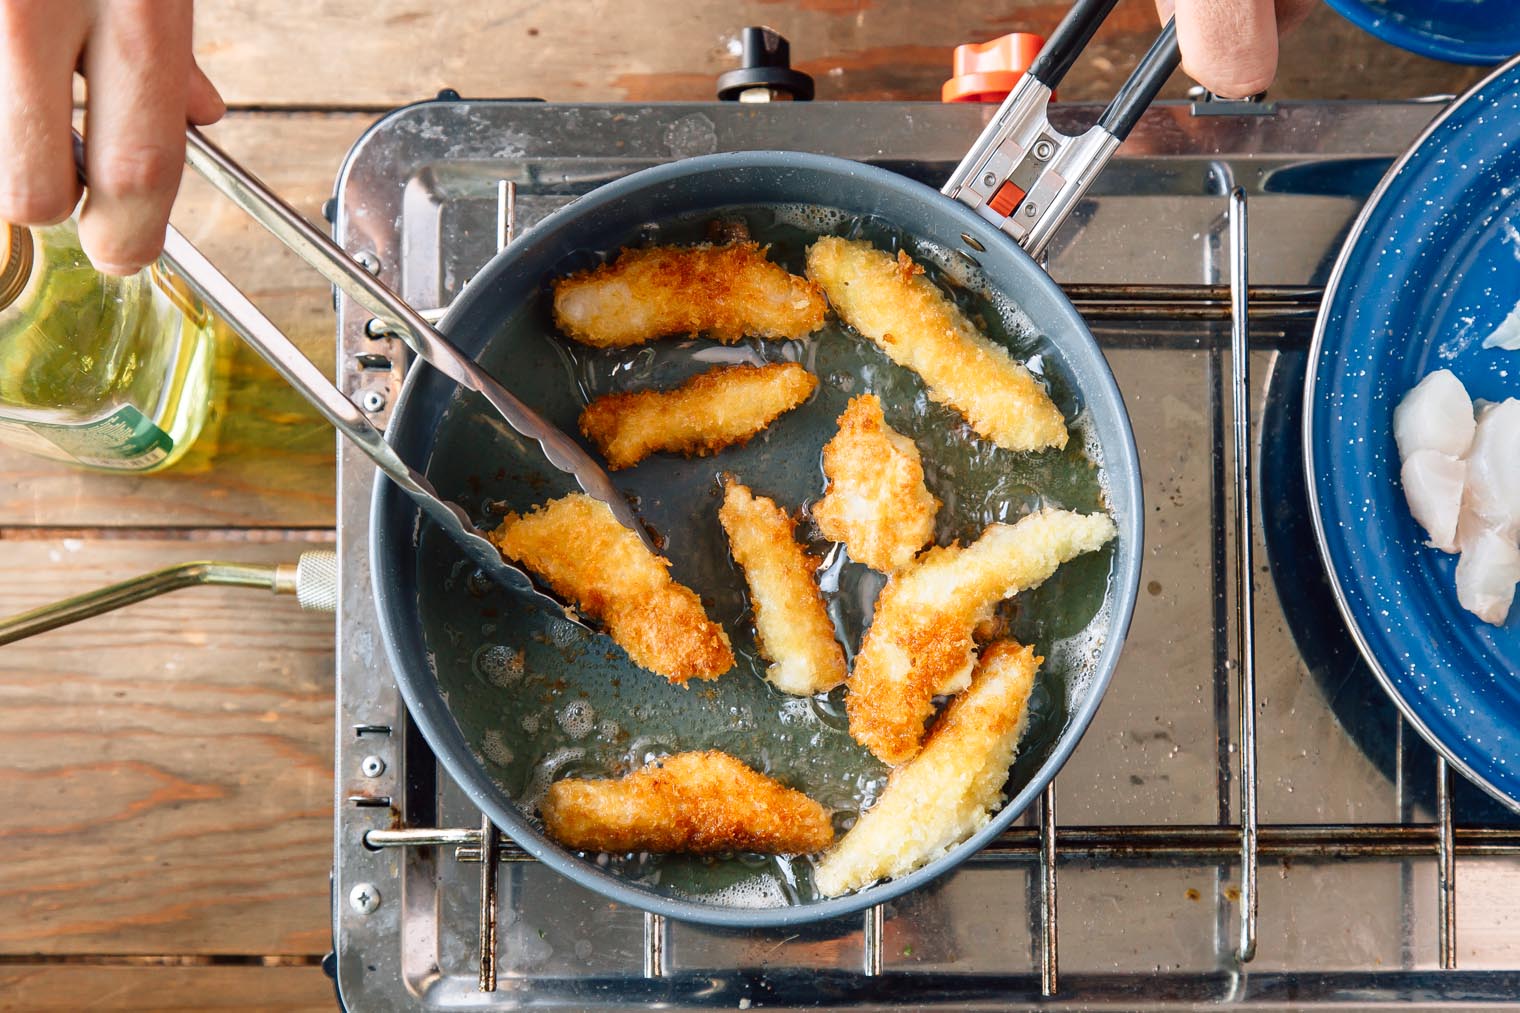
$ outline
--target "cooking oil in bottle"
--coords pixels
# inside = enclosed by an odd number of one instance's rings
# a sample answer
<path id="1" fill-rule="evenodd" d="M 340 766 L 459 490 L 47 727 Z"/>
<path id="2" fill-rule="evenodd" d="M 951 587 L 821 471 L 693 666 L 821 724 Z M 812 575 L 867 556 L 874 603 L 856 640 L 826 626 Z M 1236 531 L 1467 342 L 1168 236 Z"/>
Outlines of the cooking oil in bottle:
<path id="1" fill-rule="evenodd" d="M 129 277 L 105 276 L 95 270 L 81 248 L 73 219 L 53 226 L 27 228 L 0 223 L 0 440 L 43 456 L 111 471 L 146 472 L 169 467 L 187 450 L 201 430 L 210 409 L 212 372 L 218 323 L 177 277 L 157 263 Z"/>

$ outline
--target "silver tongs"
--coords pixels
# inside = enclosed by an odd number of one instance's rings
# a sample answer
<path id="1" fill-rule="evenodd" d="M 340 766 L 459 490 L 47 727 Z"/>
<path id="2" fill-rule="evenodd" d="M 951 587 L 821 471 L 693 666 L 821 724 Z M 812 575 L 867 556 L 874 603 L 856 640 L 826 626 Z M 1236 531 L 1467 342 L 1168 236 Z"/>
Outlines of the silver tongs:
<path id="1" fill-rule="evenodd" d="M 418 311 L 347 255 L 342 249 L 193 127 L 187 129 L 187 163 L 270 233 L 407 342 L 417 356 L 465 388 L 481 393 L 515 432 L 538 442 L 551 466 L 574 477 L 585 493 L 607 504 L 618 521 L 636 533 L 653 552 L 653 542 L 603 468 L 579 444 L 518 399 L 423 318 Z M 534 595 L 561 609 L 562 604 L 537 590 L 526 573 L 506 562 L 458 504 L 441 498 L 426 477 L 404 462 L 360 408 L 330 382 L 318 367 L 181 233 L 169 227 L 162 257 L 194 291 L 345 437 L 366 454 L 493 581 L 513 591 Z M 82 148 L 76 133 L 76 158 L 83 174 Z"/>

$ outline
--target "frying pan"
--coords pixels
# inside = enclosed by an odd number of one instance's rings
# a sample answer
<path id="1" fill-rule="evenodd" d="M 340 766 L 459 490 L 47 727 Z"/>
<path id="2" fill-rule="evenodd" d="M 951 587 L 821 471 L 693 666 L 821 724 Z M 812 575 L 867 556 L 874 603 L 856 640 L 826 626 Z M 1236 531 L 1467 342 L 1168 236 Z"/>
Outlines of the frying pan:
<path id="1" fill-rule="evenodd" d="M 1520 299 L 1514 235 L 1520 209 L 1515 183 L 1520 174 L 1520 62 L 1517 57 L 1451 104 L 1386 174 L 1353 227 L 1330 277 L 1311 348 L 1302 436 L 1315 534 L 1341 611 L 1366 661 L 1406 718 L 1453 766 L 1513 810 L 1520 804 L 1520 609 L 1501 627 L 1487 625 L 1458 606 L 1454 588 L 1455 558 L 1428 548 L 1404 501 L 1392 428 L 1392 412 L 1409 388 L 1434 369 L 1451 368 L 1474 397 L 1496 401 L 1520 395 L 1520 365 L 1514 352 L 1481 348 L 1481 343 Z"/>
<path id="2" fill-rule="evenodd" d="M 1091 721 L 1118 659 L 1137 593 L 1143 520 L 1138 460 L 1120 392 L 1083 319 L 1034 260 L 1180 60 L 1170 23 L 1096 125 L 1076 138 L 1055 132 L 1044 115 L 1051 93 L 1117 0 L 1079 0 L 940 193 L 880 168 L 802 152 L 742 152 L 674 162 L 616 180 L 558 210 L 495 256 L 434 328 L 193 130 L 190 164 L 344 291 L 411 336 L 417 352 L 382 445 L 362 414 L 180 236 L 166 249 L 188 281 L 391 479 L 376 484 L 370 535 L 375 597 L 386 651 L 410 713 L 440 762 L 495 824 L 547 865 L 609 898 L 679 919 L 740 928 L 789 925 L 846 914 L 893 898 L 943 874 L 1006 828 L 1053 778 Z M 935 540 L 972 539 L 991 521 L 1011 521 L 1042 505 L 1109 512 L 1120 531 L 1111 546 L 1067 564 L 1004 616 L 1010 632 L 1046 657 L 1029 705 L 1030 719 L 1006 788 L 1012 796 L 983 830 L 911 875 L 830 900 L 813 893 L 808 862 L 742 855 L 713 858 L 572 855 L 546 837 L 533 819 L 534 802 L 557 775 L 602 775 L 670 751 L 718 747 L 804 791 L 837 812 L 840 829 L 881 790 L 887 771 L 848 737 L 841 691 L 809 699 L 783 697 L 762 680 L 740 577 L 715 520 L 721 471 L 795 509 L 822 493 L 819 454 L 850 394 L 876 392 L 891 423 L 918 442 L 933 489 L 944 501 Z M 929 401 L 919 380 L 834 322 L 803 342 L 664 342 L 624 352 L 585 352 L 554 336 L 547 283 L 635 243 L 699 241 L 714 222 L 748 231 L 781 264 L 798 272 L 806 243 L 821 233 L 843 233 L 911 253 L 995 339 L 1043 375 L 1074 436 L 1065 450 L 1013 455 L 975 439 L 956 413 Z M 718 681 L 683 690 L 633 666 L 621 652 L 495 563 L 480 569 L 474 531 L 494 525 L 504 509 L 523 509 L 578 487 L 607 498 L 606 476 L 566 434 L 588 398 L 615 388 L 663 385 L 720 362 L 799 358 L 820 378 L 818 393 L 741 449 L 694 461 L 656 458 L 618 476 L 641 521 L 658 532 L 675 577 L 696 589 L 734 637 L 738 666 Z M 819 581 L 848 652 L 859 640 L 882 580 L 804 527 L 823 564 Z"/>
<path id="3" fill-rule="evenodd" d="M 803 152 L 738 152 L 668 163 L 604 185 L 552 214 L 506 248 L 473 278 L 439 325 L 456 345 L 506 382 L 543 417 L 570 430 L 587 398 L 608 390 L 670 384 L 718 361 L 802 358 L 822 381 L 813 402 L 779 420 L 747 447 L 696 461 L 653 459 L 618 476 L 643 517 L 663 538 L 676 578 L 695 588 L 734 636 L 740 666 L 713 684 L 682 690 L 635 668 L 604 638 L 570 634 L 551 611 L 471 588 L 448 547 L 421 523 L 416 506 L 388 482 L 375 486 L 370 542 L 375 595 L 386 649 L 410 712 L 441 762 L 481 809 L 528 852 L 568 877 L 613 899 L 675 918 L 734 927 L 787 925 L 846 914 L 892 898 L 938 877 L 1004 830 L 1051 780 L 1088 726 L 1117 661 L 1137 590 L 1142 530 L 1139 471 L 1130 427 L 1113 377 L 1082 319 L 1024 247 L 1037 253 L 1178 62 L 1170 26 L 1096 128 L 1077 139 L 1057 135 L 1043 118 L 1049 93 L 1113 3 L 1077 3 L 1021 89 L 1015 90 L 946 188 L 958 201 L 883 169 Z M 719 472 L 728 471 L 792 509 L 822 493 L 818 453 L 848 395 L 868 387 L 881 395 L 890 421 L 917 439 L 946 508 L 939 537 L 974 537 L 989 519 L 1012 520 L 1038 503 L 1111 511 L 1121 532 L 1110 550 L 1073 562 L 1020 604 L 1013 626 L 1047 657 L 1006 804 L 982 831 L 910 876 L 831 900 L 812 895 L 806 862 L 573 855 L 545 836 L 530 814 L 547 781 L 568 774 L 603 776 L 668 751 L 719 747 L 848 814 L 879 789 L 886 772 L 847 738 L 840 699 L 785 700 L 767 686 L 747 635 L 741 577 L 730 567 L 716 517 Z M 1008 455 L 969 439 L 953 414 L 928 404 L 917 381 L 835 327 L 798 344 L 753 343 L 729 349 L 692 341 L 617 353 L 579 351 L 554 335 L 546 283 L 634 244 L 698 240 L 712 220 L 739 221 L 785 266 L 798 271 L 806 235 L 843 230 L 912 252 L 1024 360 L 1034 356 L 1080 437 L 1066 453 Z M 442 374 L 413 368 L 393 411 L 387 439 L 404 460 L 427 463 L 428 477 L 487 525 L 504 509 L 520 510 L 569 490 L 523 444 Z M 827 563 L 821 580 L 844 640 L 857 643 L 879 580 L 815 540 Z"/>

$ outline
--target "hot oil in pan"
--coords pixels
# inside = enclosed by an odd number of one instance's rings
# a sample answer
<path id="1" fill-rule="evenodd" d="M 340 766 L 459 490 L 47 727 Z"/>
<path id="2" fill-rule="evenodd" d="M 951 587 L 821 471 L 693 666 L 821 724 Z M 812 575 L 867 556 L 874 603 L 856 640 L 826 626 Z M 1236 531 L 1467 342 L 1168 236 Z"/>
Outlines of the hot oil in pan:
<path id="1" fill-rule="evenodd" d="M 764 682 L 741 573 L 731 561 L 717 515 L 724 471 L 795 512 L 823 495 L 821 452 L 850 396 L 871 391 L 881 398 L 888 421 L 920 447 L 931 490 L 943 500 L 936 540 L 972 539 L 992 521 L 1011 521 L 1043 505 L 1087 511 L 1104 508 L 1102 477 L 1076 398 L 1054 367 L 1046 374 L 1053 396 L 1073 425 L 1068 449 L 1035 454 L 1010 454 L 974 437 L 955 412 L 929 401 L 920 380 L 835 320 L 801 343 L 748 341 L 730 347 L 703 340 L 670 340 L 606 353 L 576 346 L 555 334 L 546 291 L 508 320 L 481 360 L 523 399 L 571 433 L 587 399 L 610 391 L 669 386 L 721 363 L 799 360 L 820 378 L 819 389 L 805 405 L 781 418 L 747 445 L 705 458 L 654 457 L 613 477 L 663 541 L 675 578 L 695 589 L 733 640 L 738 665 L 720 679 L 679 688 L 632 665 L 613 643 L 493 590 L 481 594 L 450 544 L 428 528 L 420 538 L 422 610 L 436 675 L 457 721 L 486 767 L 530 816 L 548 784 L 559 777 L 620 775 L 666 752 L 712 748 L 724 750 L 833 808 L 841 832 L 877 796 L 887 771 L 847 734 L 842 689 L 812 700 L 787 697 Z M 1026 735 L 1006 791 L 1014 794 L 1050 753 L 1101 649 L 1112 550 L 1079 559 L 1005 610 L 1009 632 L 1046 655 Z M 821 233 L 867 238 L 883 249 L 905 247 L 974 319 L 1038 371 L 1052 361 L 1053 347 L 1012 304 L 977 290 L 972 271 L 950 254 L 904 236 L 882 222 L 844 218 L 826 208 L 785 207 L 735 210 L 720 217 L 743 225 L 777 262 L 801 274 L 806 246 Z M 473 395 L 463 395 L 446 416 L 428 475 L 490 527 L 502 508 L 521 510 L 573 490 L 569 479 L 541 466 L 537 455 Z M 732 905 L 775 905 L 813 900 L 809 862 L 741 855 L 719 858 L 632 855 L 587 857 L 661 893 Z M 842 549 L 822 539 L 805 513 L 797 533 L 823 562 L 819 578 L 847 654 L 854 655 L 884 577 L 845 559 Z M 628 244 L 685 243 L 707 239 L 713 216 L 648 227 Z"/>

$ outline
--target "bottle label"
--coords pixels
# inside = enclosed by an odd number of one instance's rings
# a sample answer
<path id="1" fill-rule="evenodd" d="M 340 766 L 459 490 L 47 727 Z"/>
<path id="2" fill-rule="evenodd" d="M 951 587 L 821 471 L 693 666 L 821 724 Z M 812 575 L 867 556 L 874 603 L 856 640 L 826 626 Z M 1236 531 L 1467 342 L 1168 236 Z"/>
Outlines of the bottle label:
<path id="1" fill-rule="evenodd" d="M 124 470 L 140 470 L 154 466 L 168 457 L 174 445 L 171 437 L 132 405 L 124 405 L 113 412 L 93 421 L 73 424 L 26 422 L 21 425 L 60 449 L 82 464 Z"/>

